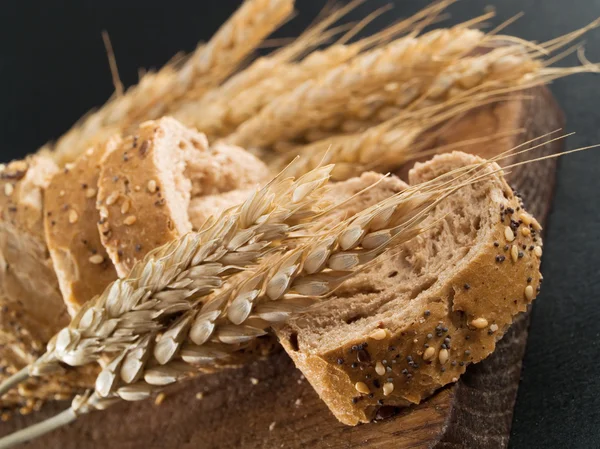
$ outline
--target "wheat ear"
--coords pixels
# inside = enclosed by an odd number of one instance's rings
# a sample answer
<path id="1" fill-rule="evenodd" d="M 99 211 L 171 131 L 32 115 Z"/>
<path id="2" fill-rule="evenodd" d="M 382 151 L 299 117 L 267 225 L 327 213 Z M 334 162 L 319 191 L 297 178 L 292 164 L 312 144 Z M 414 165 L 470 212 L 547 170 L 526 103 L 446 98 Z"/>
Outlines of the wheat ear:
<path id="1" fill-rule="evenodd" d="M 365 97 L 384 88 L 389 82 L 401 83 L 417 76 L 433 76 L 438 73 L 453 60 L 469 52 L 481 42 L 486 35 L 479 31 L 458 26 L 450 29 L 432 31 L 418 38 L 413 36 L 405 37 L 360 55 L 348 62 L 332 69 L 316 79 L 306 81 L 290 92 L 276 98 L 260 111 L 258 115 L 245 122 L 227 139 L 233 143 L 248 147 L 270 147 L 277 141 L 294 139 L 310 129 L 319 127 L 321 122 L 341 114 L 356 114 L 360 119 L 369 115 L 370 111 L 347 111 L 346 106 L 348 98 L 354 96 Z M 298 113 L 303 110 L 311 112 L 306 114 Z"/>
<path id="2" fill-rule="evenodd" d="M 348 45 L 343 44 L 370 21 L 385 10 L 378 10 L 368 16 L 335 44 L 323 50 L 314 51 L 298 62 L 293 61 L 301 52 L 325 40 L 324 36 L 309 43 L 307 37 L 300 37 L 296 43 L 272 56 L 260 58 L 247 69 L 234 76 L 220 87 L 209 92 L 200 101 L 188 102 L 172 113 L 174 116 L 190 126 L 194 126 L 206 133 L 211 140 L 230 134 L 242 123 L 256 114 L 266 105 L 283 93 L 288 92 L 302 83 L 348 61 L 366 49 L 377 47 L 397 36 L 410 31 L 420 24 L 427 23 L 455 0 L 447 0 L 428 7 L 408 19 L 402 21 L 380 32 Z M 356 2 L 352 2 L 319 24 L 321 27 L 329 26 L 354 7 Z"/>
<path id="3" fill-rule="evenodd" d="M 144 76 L 137 85 L 131 88 L 123 95 L 114 97 L 98 110 L 85 116 L 53 145 L 46 145 L 40 150 L 49 151 L 60 165 L 72 161 L 82 152 L 91 146 L 146 120 L 159 117 L 165 114 L 167 107 L 189 91 L 194 91 L 196 96 L 221 82 L 251 53 L 262 40 L 276 28 L 291 14 L 293 7 L 293 0 L 246 0 L 231 18 L 222 26 L 208 43 L 200 46 L 183 63 L 167 65 L 157 73 L 151 73 Z"/>

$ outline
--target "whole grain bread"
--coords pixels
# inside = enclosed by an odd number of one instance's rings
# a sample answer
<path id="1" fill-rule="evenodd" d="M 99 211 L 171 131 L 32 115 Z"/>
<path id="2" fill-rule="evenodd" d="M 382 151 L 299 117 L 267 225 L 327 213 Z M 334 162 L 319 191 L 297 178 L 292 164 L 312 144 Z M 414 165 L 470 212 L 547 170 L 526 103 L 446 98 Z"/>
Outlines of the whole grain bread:
<path id="1" fill-rule="evenodd" d="M 106 286 L 118 277 L 113 264 L 102 244 L 97 225 L 99 214 L 96 208 L 97 187 L 100 171 L 101 161 L 105 154 L 111 152 L 118 146 L 120 139 L 114 138 L 106 143 L 87 150 L 77 160 L 55 175 L 45 191 L 45 209 L 44 220 L 46 241 L 48 246 L 64 300 L 72 317 L 78 311 L 81 305 L 103 291 Z"/>
<path id="2" fill-rule="evenodd" d="M 488 356 L 518 313 L 523 312 L 534 298 L 542 280 L 539 269 L 542 244 L 537 221 L 524 211 L 523 206 L 500 174 L 494 174 L 476 184 L 462 188 L 439 204 L 427 221 L 433 226 L 430 230 L 401 246 L 401 251 L 385 258 L 377 267 L 357 275 L 336 292 L 336 296 L 293 318 L 276 331 L 281 342 L 296 364 L 339 420 L 349 426 L 372 420 L 380 407 L 408 405 L 418 403 L 444 385 L 456 381 L 469 364 L 478 362 Z M 416 165 L 409 175 L 410 184 L 416 184 L 465 165 L 482 161 L 477 157 L 456 152 L 435 157 L 431 161 Z M 350 207 L 368 207 L 371 200 L 358 198 Z"/>
<path id="3" fill-rule="evenodd" d="M 36 333 L 44 343 L 57 331 L 68 322 L 68 315 L 59 290 L 57 280 L 45 242 L 43 224 L 43 192 L 58 169 L 51 159 L 43 156 L 33 156 L 21 161 L 14 161 L 0 171 L 0 292 L 3 301 L 18 303 L 37 324 Z"/>

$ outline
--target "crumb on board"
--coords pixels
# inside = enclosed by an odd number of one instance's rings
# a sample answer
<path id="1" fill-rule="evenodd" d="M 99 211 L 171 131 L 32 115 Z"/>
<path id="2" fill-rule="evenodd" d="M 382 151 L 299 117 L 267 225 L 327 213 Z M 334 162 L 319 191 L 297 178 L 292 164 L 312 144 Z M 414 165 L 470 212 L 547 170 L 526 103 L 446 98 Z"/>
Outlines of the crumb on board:
<path id="1" fill-rule="evenodd" d="M 204 393 L 202 392 L 197 392 L 195 396 L 197 400 L 202 400 L 204 396 Z"/>
<path id="2" fill-rule="evenodd" d="M 302 405 L 302 400 L 303 399 L 299 398 L 297 400 L 296 398 L 295 405 L 296 406 L 298 407 Z"/>
<path id="3" fill-rule="evenodd" d="M 269 431 L 273 431 L 276 425 L 276 422 L 272 422 L 269 426 Z"/>
<path id="4" fill-rule="evenodd" d="M 251 376 L 250 381 L 253 385 L 257 385 L 259 382 L 260 381 L 256 378 L 252 377 Z"/>

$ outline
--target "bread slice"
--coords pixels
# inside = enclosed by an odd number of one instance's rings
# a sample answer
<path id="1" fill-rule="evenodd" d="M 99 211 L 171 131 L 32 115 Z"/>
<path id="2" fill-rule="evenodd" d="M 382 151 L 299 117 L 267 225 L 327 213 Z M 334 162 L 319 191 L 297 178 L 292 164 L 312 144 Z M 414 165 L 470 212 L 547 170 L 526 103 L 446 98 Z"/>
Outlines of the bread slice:
<path id="1" fill-rule="evenodd" d="M 539 226 L 524 210 L 518 199 L 500 174 L 494 174 L 485 180 L 461 189 L 438 205 L 428 220 L 433 229 L 403 245 L 401 252 L 384 259 L 377 267 L 359 274 L 337 291 L 336 296 L 295 317 L 276 331 L 285 349 L 337 418 L 348 426 L 371 421 L 381 406 L 405 406 L 418 403 L 442 386 L 457 380 L 469 364 L 478 362 L 488 356 L 518 313 L 523 312 L 534 298 L 542 280 L 539 270 L 542 243 L 538 234 Z M 409 176 L 411 185 L 422 182 L 459 167 L 481 161 L 478 157 L 456 152 L 434 157 L 430 162 L 415 165 Z M 371 204 L 369 199 L 356 199 L 350 207 L 365 207 Z"/>
<path id="2" fill-rule="evenodd" d="M 151 250 L 192 230 L 188 209 L 191 197 L 199 197 L 253 186 L 267 178 L 268 172 L 266 166 L 252 155 L 238 147 L 219 145 L 209 148 L 205 135 L 185 127 L 172 118 L 166 117 L 159 120 L 143 123 L 136 134 L 124 139 L 114 150 L 107 152 L 102 162 L 98 185 L 97 206 L 100 216 L 98 227 L 102 242 L 120 277 L 126 276 L 135 263 Z"/>
<path id="3" fill-rule="evenodd" d="M 100 164 L 104 154 L 114 151 L 121 139 L 113 138 L 106 143 L 87 150 L 72 164 L 54 176 L 45 193 L 45 209 L 44 220 L 46 241 L 48 246 L 64 300 L 72 317 L 78 311 L 81 305 L 103 291 L 106 286 L 117 278 L 117 273 L 101 241 L 97 226 L 99 214 L 96 208 L 97 185 L 100 172 Z"/>
<path id="4" fill-rule="evenodd" d="M 184 127 L 172 119 L 166 118 L 161 120 L 147 122 L 141 125 L 137 133 L 121 141 L 117 148 L 105 155 L 99 177 L 97 205 L 100 215 L 98 227 L 102 242 L 115 266 L 119 277 L 126 276 L 135 263 L 151 250 L 192 230 L 187 211 L 191 195 L 191 181 L 185 174 L 186 162 L 194 151 L 206 151 L 206 140 L 204 136 Z"/>
<path id="5" fill-rule="evenodd" d="M 17 303 L 37 323 L 35 333 L 44 343 L 63 326 L 68 324 L 68 315 L 59 290 L 57 281 L 45 242 L 43 224 L 43 192 L 58 169 L 51 159 L 43 156 L 33 156 L 21 161 L 14 161 L 0 171 L 0 293 L 3 301 Z"/>

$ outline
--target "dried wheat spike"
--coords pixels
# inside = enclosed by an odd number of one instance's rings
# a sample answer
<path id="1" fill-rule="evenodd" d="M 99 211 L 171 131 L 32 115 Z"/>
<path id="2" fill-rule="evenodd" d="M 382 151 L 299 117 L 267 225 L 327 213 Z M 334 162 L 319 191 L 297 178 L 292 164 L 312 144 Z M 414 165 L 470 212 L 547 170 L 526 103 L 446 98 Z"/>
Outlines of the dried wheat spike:
<path id="1" fill-rule="evenodd" d="M 388 249 L 412 238 L 422 232 L 420 225 L 434 205 L 466 183 L 475 182 L 488 167 L 483 165 L 479 167 L 468 167 L 461 171 L 440 177 L 433 181 L 412 187 L 377 204 L 283 253 L 276 253 L 266 258 L 254 268 L 230 278 L 222 290 L 210 295 L 208 299 L 185 312 L 167 328 L 155 342 L 150 338 L 136 343 L 127 351 L 121 352 L 104 369 L 96 384 L 96 395 L 108 398 L 115 395 L 126 400 L 138 400 L 147 398 L 161 388 L 208 366 L 215 366 L 228 360 L 247 344 L 264 335 L 272 324 L 284 321 L 292 314 L 304 309 L 316 300 L 325 298 L 347 279 L 375 262 L 376 258 Z"/>
<path id="2" fill-rule="evenodd" d="M 298 38 L 294 43 L 271 55 L 258 59 L 249 67 L 234 76 L 221 86 L 210 91 L 200 101 L 187 101 L 171 113 L 189 126 L 194 126 L 206 133 L 210 140 L 226 136 L 234 131 L 242 123 L 250 118 L 281 94 L 288 92 L 302 83 L 348 61 L 366 49 L 377 47 L 397 36 L 410 31 L 429 22 L 454 0 L 447 0 L 430 6 L 411 17 L 375 34 L 348 45 L 343 43 L 352 37 L 365 25 L 382 11 L 376 11 L 339 39 L 337 43 L 323 50 L 309 52 L 312 48 L 326 41 L 331 33 L 325 33 L 326 29 L 354 7 L 357 1 L 352 2 L 329 16 Z M 302 53 L 310 53 L 298 62 L 294 61 Z"/>
<path id="3" fill-rule="evenodd" d="M 322 121 L 347 113 L 346 107 L 348 98 L 357 97 L 363 98 L 379 91 L 392 82 L 401 83 L 417 76 L 434 76 L 455 59 L 463 56 L 481 43 L 486 36 L 480 31 L 458 26 L 450 29 L 434 30 L 420 37 L 405 37 L 360 55 L 346 63 L 336 67 L 316 79 L 308 80 L 289 93 L 279 96 L 261 110 L 259 114 L 244 123 L 227 139 L 247 147 L 270 147 L 277 141 L 292 140 L 311 128 L 317 128 Z M 358 114 L 358 118 L 368 117 L 371 111 L 347 111 L 351 114 Z M 298 111 L 311 111 L 303 115 Z"/>
<path id="4" fill-rule="evenodd" d="M 132 87 L 123 95 L 114 97 L 98 110 L 90 113 L 66 133 L 53 145 L 49 144 L 43 147 L 40 151 L 50 151 L 57 162 L 63 164 L 74 161 L 79 154 L 95 144 L 106 140 L 113 135 L 136 126 L 140 122 L 162 116 L 170 105 L 188 92 L 194 91 L 198 95 L 217 85 L 238 68 L 239 64 L 259 45 L 261 41 L 284 21 L 291 14 L 293 7 L 293 0 L 246 0 L 234 15 L 222 26 L 208 43 L 200 46 L 180 66 L 169 64 L 158 72 L 145 75 L 136 86 Z"/>
<path id="5" fill-rule="evenodd" d="M 514 97 L 497 95 L 488 96 L 487 94 L 474 95 L 450 99 L 440 104 L 420 109 L 414 112 L 406 111 L 378 125 L 370 127 L 361 132 L 337 135 L 306 145 L 299 145 L 286 149 L 285 153 L 271 159 L 270 165 L 273 170 L 278 170 L 288 165 L 291 158 L 300 156 L 298 163 L 290 167 L 295 175 L 299 175 L 324 162 L 336 164 L 331 176 L 335 180 L 344 180 L 369 170 L 384 172 L 391 170 L 414 158 L 438 151 L 436 149 L 425 152 L 438 131 L 439 124 L 459 119 L 467 112 L 487 104 L 511 99 Z"/>
<path id="6" fill-rule="evenodd" d="M 276 248 L 305 222 L 309 223 L 324 210 L 325 205 L 321 200 L 332 166 L 325 165 L 295 180 L 282 173 L 240 205 L 229 210 L 205 226 L 200 232 L 189 234 L 148 254 L 141 263 L 137 264 L 127 278 L 118 280 L 106 288 L 102 295 L 87 303 L 73 319 L 70 325 L 58 333 L 49 343 L 47 354 L 35 363 L 31 372 L 37 374 L 51 368 L 58 361 L 74 366 L 82 365 L 99 359 L 102 354 L 119 352 L 146 336 L 163 329 L 164 320 L 193 306 L 194 302 L 222 285 L 227 277 L 254 264 Z"/>

